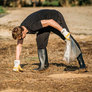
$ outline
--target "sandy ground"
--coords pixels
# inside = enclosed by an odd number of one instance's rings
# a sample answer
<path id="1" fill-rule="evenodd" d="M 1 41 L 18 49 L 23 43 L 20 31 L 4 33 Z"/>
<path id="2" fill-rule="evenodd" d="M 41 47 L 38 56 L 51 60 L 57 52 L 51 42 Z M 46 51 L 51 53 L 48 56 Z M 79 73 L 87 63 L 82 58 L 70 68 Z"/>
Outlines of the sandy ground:
<path id="1" fill-rule="evenodd" d="M 26 39 L 25 37 L 22 53 L 20 59 L 21 60 L 21 64 L 24 70 L 24 72 L 21 72 L 17 73 L 12 71 L 13 66 L 13 62 L 15 58 L 15 55 L 16 41 L 12 39 L 11 35 L 11 31 L 13 27 L 20 25 L 21 22 L 31 13 L 38 10 L 43 9 L 43 7 L 38 8 L 29 8 L 13 9 L 9 9 L 7 15 L 0 18 L 0 92 L 92 92 L 92 8 L 91 6 L 89 7 L 63 7 L 65 8 L 57 7 L 49 7 L 49 9 L 56 9 L 60 11 L 64 16 L 67 24 L 73 37 L 78 41 L 81 47 L 83 54 L 84 59 L 86 64 L 88 68 L 88 72 L 82 73 L 78 73 L 78 70 L 79 66 L 76 59 L 75 61 L 68 64 L 67 62 L 63 61 L 63 57 L 65 45 L 64 41 L 63 41 L 56 35 L 52 33 L 51 33 L 48 44 L 47 48 L 48 50 L 49 61 L 50 65 L 48 69 L 43 71 L 34 71 L 33 69 L 39 66 L 39 62 L 37 54 L 36 40 L 36 35 L 27 35 Z"/>

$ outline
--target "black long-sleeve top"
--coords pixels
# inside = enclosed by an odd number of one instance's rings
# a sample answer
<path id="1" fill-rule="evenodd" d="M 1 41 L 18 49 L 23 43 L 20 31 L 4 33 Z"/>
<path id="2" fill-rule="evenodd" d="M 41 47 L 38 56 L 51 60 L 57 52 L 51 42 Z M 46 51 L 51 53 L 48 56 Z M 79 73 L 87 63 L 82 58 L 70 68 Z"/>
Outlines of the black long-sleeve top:
<path id="1" fill-rule="evenodd" d="M 21 26 L 25 26 L 28 30 L 28 34 L 33 34 L 37 32 L 37 30 L 42 29 L 41 20 L 52 19 L 59 23 L 60 23 L 60 12 L 56 11 L 58 10 L 42 9 L 44 10 L 40 10 L 33 13 L 28 16 L 21 24 Z"/>

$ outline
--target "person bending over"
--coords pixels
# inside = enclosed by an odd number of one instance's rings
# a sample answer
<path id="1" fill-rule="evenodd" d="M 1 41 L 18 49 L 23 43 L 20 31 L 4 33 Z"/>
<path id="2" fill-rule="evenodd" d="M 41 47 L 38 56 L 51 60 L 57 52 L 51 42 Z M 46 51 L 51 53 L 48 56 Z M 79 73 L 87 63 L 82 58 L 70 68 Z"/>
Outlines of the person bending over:
<path id="1" fill-rule="evenodd" d="M 15 27 L 12 31 L 12 37 L 16 40 L 17 38 L 16 54 L 16 60 L 14 60 L 14 66 L 13 71 L 23 71 L 23 70 L 20 66 L 20 55 L 22 47 L 23 41 L 23 40 L 26 36 L 26 34 L 35 34 L 37 35 L 36 39 L 38 51 L 38 56 L 40 63 L 39 67 L 36 69 L 33 70 L 43 70 L 47 68 L 48 68 L 49 65 L 48 60 L 48 56 L 46 46 L 47 48 L 48 40 L 50 32 L 52 32 L 58 35 L 61 39 L 65 41 L 66 40 L 70 40 L 69 38 L 70 34 L 69 30 L 64 19 L 63 15 L 58 11 L 57 10 L 43 9 L 44 10 L 40 10 L 35 12 L 31 14 L 25 19 L 24 20 L 21 24 L 20 26 Z M 79 56 L 77 58 L 80 68 L 80 70 L 86 71 L 86 66 L 83 59 L 82 52 L 81 52 Z M 72 38 L 75 42 L 77 46 L 80 50 L 81 51 L 80 47 L 76 40 L 71 36 Z"/>

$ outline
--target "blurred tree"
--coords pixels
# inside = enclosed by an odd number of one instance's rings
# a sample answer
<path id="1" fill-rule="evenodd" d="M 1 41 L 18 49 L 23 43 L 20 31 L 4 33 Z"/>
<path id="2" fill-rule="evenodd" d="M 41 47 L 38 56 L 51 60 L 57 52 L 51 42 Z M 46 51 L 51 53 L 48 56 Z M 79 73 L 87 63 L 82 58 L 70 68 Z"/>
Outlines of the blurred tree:
<path id="1" fill-rule="evenodd" d="M 4 6 L 6 6 L 7 0 L 4 0 Z"/>
<path id="2" fill-rule="evenodd" d="M 21 0 L 21 6 L 25 6 L 26 2 L 26 0 Z"/>
<path id="3" fill-rule="evenodd" d="M 78 0 L 69 0 L 69 4 L 72 6 L 74 6 L 78 5 Z"/>
<path id="4" fill-rule="evenodd" d="M 66 0 L 59 0 L 61 6 L 65 6 L 66 2 Z"/>
<path id="5" fill-rule="evenodd" d="M 83 5 L 87 5 L 91 4 L 91 0 L 78 0 L 78 5 L 81 5 L 79 6 Z"/>
<path id="6" fill-rule="evenodd" d="M 21 0 L 17 0 L 16 6 L 19 8 L 21 7 Z"/>

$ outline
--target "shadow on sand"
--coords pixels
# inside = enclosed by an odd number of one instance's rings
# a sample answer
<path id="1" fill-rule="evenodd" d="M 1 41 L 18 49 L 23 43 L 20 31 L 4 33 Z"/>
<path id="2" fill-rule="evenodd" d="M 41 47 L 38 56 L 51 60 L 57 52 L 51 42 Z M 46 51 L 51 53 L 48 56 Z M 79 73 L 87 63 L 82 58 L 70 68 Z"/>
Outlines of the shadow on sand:
<path id="1" fill-rule="evenodd" d="M 65 67 L 64 71 L 74 71 L 79 69 L 79 67 L 77 66 L 68 65 L 61 63 L 49 63 L 49 65 L 51 65 L 59 67 Z M 39 67 L 39 63 L 34 63 L 31 65 L 38 65 Z"/>

